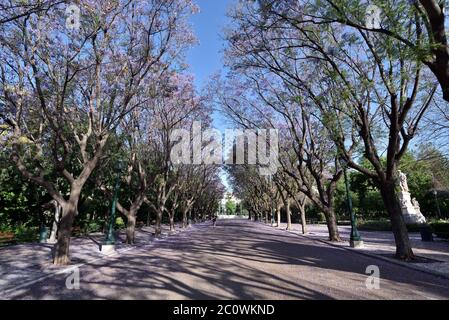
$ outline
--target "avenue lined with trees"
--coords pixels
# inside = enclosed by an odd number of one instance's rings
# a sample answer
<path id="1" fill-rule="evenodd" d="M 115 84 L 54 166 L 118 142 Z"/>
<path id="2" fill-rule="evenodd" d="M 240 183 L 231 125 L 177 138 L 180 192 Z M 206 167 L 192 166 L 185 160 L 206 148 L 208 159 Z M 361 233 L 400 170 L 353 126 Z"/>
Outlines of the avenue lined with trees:
<path id="1" fill-rule="evenodd" d="M 0 233 L 20 241 L 35 241 L 40 228 L 53 226 L 51 236 L 55 241 L 53 262 L 57 265 L 70 265 L 70 241 L 73 236 L 100 231 L 107 233 L 108 225 L 126 229 L 126 244 L 135 245 L 136 227 L 154 225 L 154 237 L 160 237 L 165 222 L 173 232 L 177 221 L 186 229 L 191 222 L 211 218 L 222 211 L 221 203 L 226 191 L 222 181 L 225 172 L 233 192 L 242 202 L 236 207 L 229 202 L 226 212 L 248 212 L 249 219 L 281 222 L 286 221 L 288 230 L 297 221 L 306 235 L 308 223 L 325 222 L 331 242 L 342 241 L 338 226 L 351 220 L 350 198 L 360 226 L 381 222 L 394 234 L 397 259 L 412 260 L 414 255 L 406 224 L 398 197 L 398 169 L 406 173 L 411 192 L 430 224 L 449 234 L 449 161 L 448 150 L 449 52 L 445 29 L 444 1 L 430 0 L 415 1 L 293 0 L 236 0 L 229 12 L 230 23 L 224 32 L 226 74 L 213 77 L 204 93 L 200 93 L 185 61 L 186 51 L 197 43 L 188 18 L 199 10 L 192 0 L 6 1 L 0 6 Z M 278 134 L 279 153 L 276 173 L 268 176 L 260 175 L 258 165 L 180 164 L 172 160 L 174 145 L 171 134 L 178 129 L 193 131 L 194 121 L 201 121 L 203 127 L 210 128 L 217 109 L 239 130 L 276 129 Z M 378 21 L 367 25 L 371 13 L 369 4 L 380 10 Z M 262 147 L 247 143 L 248 153 Z M 118 214 L 117 219 L 111 212 L 111 204 Z"/>
<path id="2" fill-rule="evenodd" d="M 2 138 L 2 169 L 6 184 L 5 193 L 10 193 L 13 202 L 32 198 L 35 217 L 19 217 L 8 211 L 3 212 L 2 223 L 15 219 L 27 223 L 42 223 L 44 218 L 41 205 L 53 199 L 62 208 L 54 259 L 54 264 L 68 264 L 70 239 L 75 222 L 89 226 L 105 219 L 109 210 L 104 206 L 112 197 L 118 161 L 122 164 L 124 181 L 117 208 L 126 219 L 128 243 L 133 243 L 137 212 L 146 204 L 146 210 L 155 210 L 156 236 L 160 235 L 160 227 L 163 216 L 168 213 L 171 223 L 178 207 L 187 214 L 192 212 L 194 205 L 202 209 L 201 215 L 212 214 L 216 207 L 204 206 L 202 202 L 216 203 L 221 197 L 221 185 L 217 176 L 217 168 L 201 166 L 193 169 L 173 165 L 170 161 L 170 154 L 173 143 L 168 139 L 172 130 L 181 127 L 189 128 L 193 119 L 202 119 L 206 124 L 209 120 L 207 108 L 194 90 L 192 77 L 186 73 L 183 60 L 185 51 L 196 42 L 186 19 L 198 9 L 189 1 L 150 1 L 75 1 L 82 15 L 67 16 L 67 4 L 36 1 L 35 6 L 18 8 L 21 2 L 10 1 L 11 9 L 2 12 L 19 14 L 10 19 L 4 17 L 0 26 L 1 42 L 0 58 Z M 18 172 L 22 175 L 15 187 L 13 177 L 19 177 Z M 21 181 L 33 187 L 24 189 Z M 16 186 L 23 191 L 16 194 Z M 208 193 L 201 192 L 207 187 Z"/>

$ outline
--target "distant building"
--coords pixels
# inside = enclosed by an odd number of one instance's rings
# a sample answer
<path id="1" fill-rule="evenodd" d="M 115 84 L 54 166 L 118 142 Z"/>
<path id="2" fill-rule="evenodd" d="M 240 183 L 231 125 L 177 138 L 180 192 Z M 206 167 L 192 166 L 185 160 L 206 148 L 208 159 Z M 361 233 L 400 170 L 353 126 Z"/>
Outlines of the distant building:
<path id="1" fill-rule="evenodd" d="M 222 208 L 223 207 L 224 207 L 228 201 L 232 201 L 237 204 L 240 204 L 241 202 L 241 200 L 235 197 L 233 193 L 229 192 L 226 192 L 224 195 L 224 196 L 221 201 Z"/>

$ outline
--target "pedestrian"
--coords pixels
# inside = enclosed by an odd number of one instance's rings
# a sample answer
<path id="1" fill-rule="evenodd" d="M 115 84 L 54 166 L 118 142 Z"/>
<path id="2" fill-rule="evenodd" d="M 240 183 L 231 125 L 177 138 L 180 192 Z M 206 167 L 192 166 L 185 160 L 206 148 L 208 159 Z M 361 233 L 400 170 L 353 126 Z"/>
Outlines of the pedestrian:
<path id="1" fill-rule="evenodd" d="M 213 226 L 215 229 L 217 217 L 215 216 L 212 218 Z"/>

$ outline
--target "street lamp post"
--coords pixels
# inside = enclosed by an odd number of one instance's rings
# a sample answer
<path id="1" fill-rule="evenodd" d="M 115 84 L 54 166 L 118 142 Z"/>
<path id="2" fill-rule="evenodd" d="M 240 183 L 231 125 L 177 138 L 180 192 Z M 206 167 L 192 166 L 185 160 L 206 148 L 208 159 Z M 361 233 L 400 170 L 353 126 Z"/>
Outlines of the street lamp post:
<path id="1" fill-rule="evenodd" d="M 270 196 L 270 212 L 271 222 L 271 226 L 274 226 L 274 220 L 273 203 L 272 193 L 273 191 L 273 180 L 272 175 L 270 175 L 268 176 L 269 180 Z"/>
<path id="2" fill-rule="evenodd" d="M 437 210 L 437 218 L 440 218 L 441 217 L 441 213 L 438 199 L 438 194 L 437 189 L 436 191 L 434 188 L 433 193 L 435 199 Z"/>
<path id="3" fill-rule="evenodd" d="M 117 174 L 115 184 L 114 195 L 112 200 L 110 220 L 108 226 L 108 231 L 103 246 L 107 246 L 104 248 L 108 248 L 111 249 L 111 246 L 114 246 L 115 243 L 114 228 L 116 216 L 116 207 L 120 185 L 121 172 L 122 168 L 122 163 L 119 161 L 116 168 L 117 170 Z"/>
<path id="4" fill-rule="evenodd" d="M 351 224 L 350 245 L 350 246 L 354 248 L 358 248 L 363 247 L 363 241 L 360 234 L 357 229 L 356 222 L 355 214 L 353 210 L 352 201 L 350 194 L 350 185 L 347 173 L 347 162 L 343 160 L 340 162 L 342 163 L 346 192 L 347 202 L 348 208 L 350 215 Z"/>

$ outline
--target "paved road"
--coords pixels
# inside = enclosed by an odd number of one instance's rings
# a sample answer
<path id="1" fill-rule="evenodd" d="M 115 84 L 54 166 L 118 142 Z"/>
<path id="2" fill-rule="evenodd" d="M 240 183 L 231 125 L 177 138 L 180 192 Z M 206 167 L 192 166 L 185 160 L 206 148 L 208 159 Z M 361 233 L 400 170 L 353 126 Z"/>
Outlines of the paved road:
<path id="1" fill-rule="evenodd" d="M 171 236 L 153 245 L 134 249 L 115 257 L 95 261 L 80 268 L 80 290 L 70 290 L 65 287 L 67 275 L 59 274 L 19 289 L 6 298 L 25 299 L 449 299 L 449 281 L 406 268 L 337 248 L 261 224 L 242 220 L 220 220 L 215 229 L 208 225 L 195 226 L 191 231 Z M 367 289 L 365 284 L 367 277 L 365 272 L 368 265 L 377 265 L 380 270 L 380 289 Z"/>

